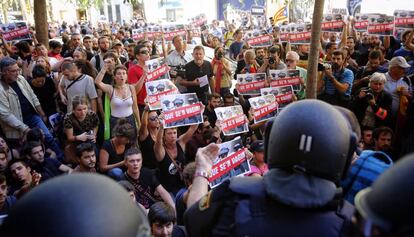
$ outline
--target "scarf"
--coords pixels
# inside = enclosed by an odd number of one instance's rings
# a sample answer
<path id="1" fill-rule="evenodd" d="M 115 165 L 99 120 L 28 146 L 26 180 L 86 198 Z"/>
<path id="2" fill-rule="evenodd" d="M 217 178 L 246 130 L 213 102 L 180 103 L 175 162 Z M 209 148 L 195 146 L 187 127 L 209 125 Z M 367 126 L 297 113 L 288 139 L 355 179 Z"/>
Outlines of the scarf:
<path id="1" fill-rule="evenodd" d="M 214 57 L 212 61 L 213 71 L 216 64 L 217 66 L 217 67 L 215 75 L 215 91 L 216 93 L 220 93 L 221 83 L 223 67 L 223 63 L 219 60 L 215 58 Z"/>

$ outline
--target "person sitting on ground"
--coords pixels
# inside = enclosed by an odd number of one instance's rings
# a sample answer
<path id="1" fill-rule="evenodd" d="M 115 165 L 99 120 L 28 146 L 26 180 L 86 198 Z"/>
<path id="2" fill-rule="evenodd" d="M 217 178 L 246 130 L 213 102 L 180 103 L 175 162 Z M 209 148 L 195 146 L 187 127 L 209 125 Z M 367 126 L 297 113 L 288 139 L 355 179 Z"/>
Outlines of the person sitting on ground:
<path id="1" fill-rule="evenodd" d="M 85 142 L 87 143 L 82 143 L 76 146 L 76 156 L 78 159 L 78 166 L 76 166 L 73 170 L 73 172 L 87 172 L 96 173 L 96 162 L 95 147 L 90 143 Z"/>
<path id="2" fill-rule="evenodd" d="M 164 202 L 158 202 L 152 205 L 148 213 L 148 218 L 151 230 L 152 235 L 155 237 L 171 237 L 186 236 L 186 233 L 184 227 L 180 227 L 175 225 L 176 219 L 176 214 L 174 208 L 168 204 Z"/>

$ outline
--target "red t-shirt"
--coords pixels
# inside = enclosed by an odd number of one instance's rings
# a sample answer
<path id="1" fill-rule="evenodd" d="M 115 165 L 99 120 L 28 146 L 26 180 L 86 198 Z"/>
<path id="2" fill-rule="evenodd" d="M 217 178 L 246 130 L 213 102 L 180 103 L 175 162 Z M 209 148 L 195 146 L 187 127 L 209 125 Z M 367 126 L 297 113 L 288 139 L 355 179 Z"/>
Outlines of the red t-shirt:
<path id="1" fill-rule="evenodd" d="M 131 65 L 128 70 L 128 83 L 130 84 L 134 84 L 138 82 L 141 78 L 144 73 L 144 71 L 142 67 L 136 64 L 135 65 Z M 146 97 L 147 96 L 145 87 L 145 83 L 144 82 L 143 86 L 140 91 L 137 91 L 137 103 L 143 105 L 145 105 L 144 101 Z"/>

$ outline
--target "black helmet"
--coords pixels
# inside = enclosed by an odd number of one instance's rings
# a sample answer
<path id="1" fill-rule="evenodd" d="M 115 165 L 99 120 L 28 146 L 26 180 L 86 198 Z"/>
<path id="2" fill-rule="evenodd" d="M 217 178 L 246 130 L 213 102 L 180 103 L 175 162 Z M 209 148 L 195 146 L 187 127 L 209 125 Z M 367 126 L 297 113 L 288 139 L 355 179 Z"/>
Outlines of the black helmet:
<path id="1" fill-rule="evenodd" d="M 393 230 L 398 231 L 403 229 L 407 231 L 409 228 L 411 232 L 400 236 L 413 236 L 414 231 L 412 221 L 412 214 L 414 211 L 414 172 L 414 153 L 403 158 L 392 167 L 384 172 L 374 183 L 371 187 L 363 190 L 358 193 L 355 198 L 355 205 L 359 213 L 373 224 L 387 231 Z"/>
<path id="2" fill-rule="evenodd" d="M 267 125 L 266 132 L 265 147 L 266 157 L 270 168 L 277 168 L 289 171 L 299 171 L 317 177 L 332 181 L 337 184 L 345 172 L 355 148 L 356 140 L 345 118 L 332 106 L 324 102 L 316 100 L 303 100 L 291 104 L 284 108 L 282 112 L 274 119 L 271 126 Z"/>
<path id="3" fill-rule="evenodd" d="M 24 196 L 12 209 L 5 221 L 1 231 L 2 236 L 8 236 L 21 237 L 25 236 L 40 237 L 71 237 L 75 236 L 79 237 L 96 236 L 108 237 L 117 236 L 127 237 L 150 236 L 150 231 L 146 216 L 143 212 L 131 199 L 123 187 L 105 176 L 93 174 L 71 174 L 73 175 L 62 176 L 52 179 L 35 188 Z"/>

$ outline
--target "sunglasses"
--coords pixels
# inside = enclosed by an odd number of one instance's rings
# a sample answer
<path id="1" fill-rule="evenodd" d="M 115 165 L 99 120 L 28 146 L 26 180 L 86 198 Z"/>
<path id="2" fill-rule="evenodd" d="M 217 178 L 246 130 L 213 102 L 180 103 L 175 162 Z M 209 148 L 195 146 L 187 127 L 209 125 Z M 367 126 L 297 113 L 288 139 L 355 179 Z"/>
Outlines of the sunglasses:
<path id="1" fill-rule="evenodd" d="M 158 116 L 152 116 L 148 118 L 150 119 L 148 120 L 152 121 L 155 121 L 159 119 Z"/>
<path id="2" fill-rule="evenodd" d="M 145 50 L 143 51 L 139 51 L 140 54 L 147 54 L 145 55 L 149 54 L 149 51 Z"/>

